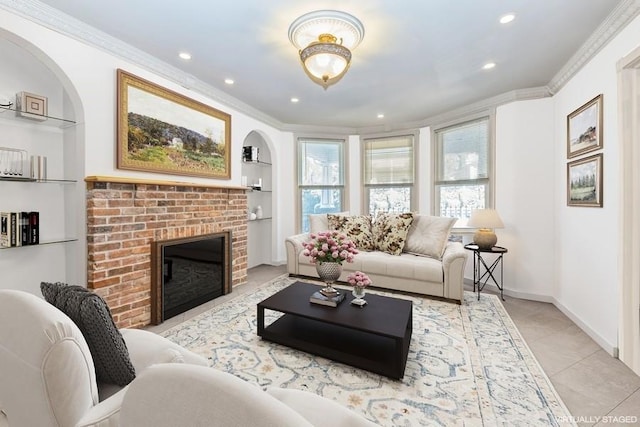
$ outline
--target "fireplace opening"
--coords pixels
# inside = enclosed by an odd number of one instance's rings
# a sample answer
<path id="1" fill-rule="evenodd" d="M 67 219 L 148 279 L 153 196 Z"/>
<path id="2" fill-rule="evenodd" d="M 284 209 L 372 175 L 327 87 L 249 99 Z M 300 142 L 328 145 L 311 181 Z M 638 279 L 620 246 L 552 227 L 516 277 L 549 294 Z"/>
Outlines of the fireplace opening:
<path id="1" fill-rule="evenodd" d="M 155 325 L 159 323 L 227 293 L 231 292 L 231 240 L 230 231 L 193 237 L 158 241 L 152 244 L 152 254 L 151 320 Z"/>

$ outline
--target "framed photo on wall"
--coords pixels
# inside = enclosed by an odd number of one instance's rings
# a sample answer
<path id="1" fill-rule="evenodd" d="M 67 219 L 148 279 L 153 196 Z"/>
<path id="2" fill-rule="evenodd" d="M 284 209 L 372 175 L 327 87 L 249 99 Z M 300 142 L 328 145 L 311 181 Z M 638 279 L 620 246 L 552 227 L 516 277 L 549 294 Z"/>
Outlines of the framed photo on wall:
<path id="1" fill-rule="evenodd" d="M 230 179 L 231 125 L 231 115 L 118 69 L 117 74 L 118 91 L 117 112 L 117 168 L 189 176 Z"/>
<path id="2" fill-rule="evenodd" d="M 567 158 L 572 158 L 582 154 L 603 148 L 602 127 L 602 109 L 603 95 L 600 94 L 567 116 Z"/>
<path id="3" fill-rule="evenodd" d="M 603 207 L 603 181 L 602 177 L 603 169 L 603 154 L 602 153 L 577 160 L 572 161 L 567 163 L 567 206 L 573 206 L 598 207 Z"/>

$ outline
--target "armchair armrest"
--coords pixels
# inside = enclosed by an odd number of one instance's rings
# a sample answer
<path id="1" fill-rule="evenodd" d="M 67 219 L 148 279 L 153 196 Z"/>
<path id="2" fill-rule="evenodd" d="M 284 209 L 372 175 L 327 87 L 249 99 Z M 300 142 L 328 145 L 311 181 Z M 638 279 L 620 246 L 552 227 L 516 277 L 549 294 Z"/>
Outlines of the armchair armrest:
<path id="1" fill-rule="evenodd" d="M 444 277 L 444 297 L 450 299 L 462 301 L 463 297 L 464 283 L 464 272 L 467 259 L 467 253 L 461 243 L 457 242 L 449 242 L 446 247 L 442 258 Z"/>
<path id="2" fill-rule="evenodd" d="M 120 424 L 120 411 L 125 394 L 129 386 L 126 386 L 108 398 L 89 409 L 76 424 L 75 427 L 118 427 Z"/>
<path id="3" fill-rule="evenodd" d="M 299 271 L 299 266 L 298 262 L 299 256 L 303 249 L 302 244 L 309 239 L 309 233 L 303 233 L 291 236 L 290 236 L 285 239 L 285 244 L 287 260 L 287 267 L 288 273 L 296 275 L 300 274 Z"/>

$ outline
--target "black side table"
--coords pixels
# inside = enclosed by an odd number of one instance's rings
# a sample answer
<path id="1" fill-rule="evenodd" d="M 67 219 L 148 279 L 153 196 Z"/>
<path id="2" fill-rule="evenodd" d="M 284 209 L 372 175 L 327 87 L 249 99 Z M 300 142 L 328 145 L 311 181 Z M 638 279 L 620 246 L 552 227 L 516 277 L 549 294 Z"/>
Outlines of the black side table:
<path id="1" fill-rule="evenodd" d="M 480 298 L 480 293 L 490 278 L 500 291 L 500 297 L 504 302 L 503 289 L 503 255 L 509 251 L 505 247 L 495 246 L 489 249 L 479 248 L 479 246 L 475 244 L 468 244 L 463 247 L 468 250 L 473 251 L 474 255 L 474 293 L 478 288 L 478 301 Z M 484 253 L 497 254 L 498 256 L 491 265 L 487 264 L 482 255 Z M 500 268 L 500 282 L 499 284 L 494 275 L 494 271 L 499 264 Z M 481 271 L 484 266 L 484 272 Z"/>

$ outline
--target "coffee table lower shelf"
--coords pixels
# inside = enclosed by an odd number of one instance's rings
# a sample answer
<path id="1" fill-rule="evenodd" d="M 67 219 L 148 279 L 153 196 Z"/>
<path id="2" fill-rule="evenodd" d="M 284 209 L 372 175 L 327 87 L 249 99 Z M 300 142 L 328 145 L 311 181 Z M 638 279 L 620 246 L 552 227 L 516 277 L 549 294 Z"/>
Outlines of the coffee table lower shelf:
<path id="1" fill-rule="evenodd" d="M 402 379 L 408 354 L 411 331 L 408 331 L 408 336 L 403 339 L 396 339 L 311 319 L 289 314 L 285 314 L 271 324 L 258 330 L 258 335 L 267 340 L 356 367 L 362 369 L 396 379 Z"/>

